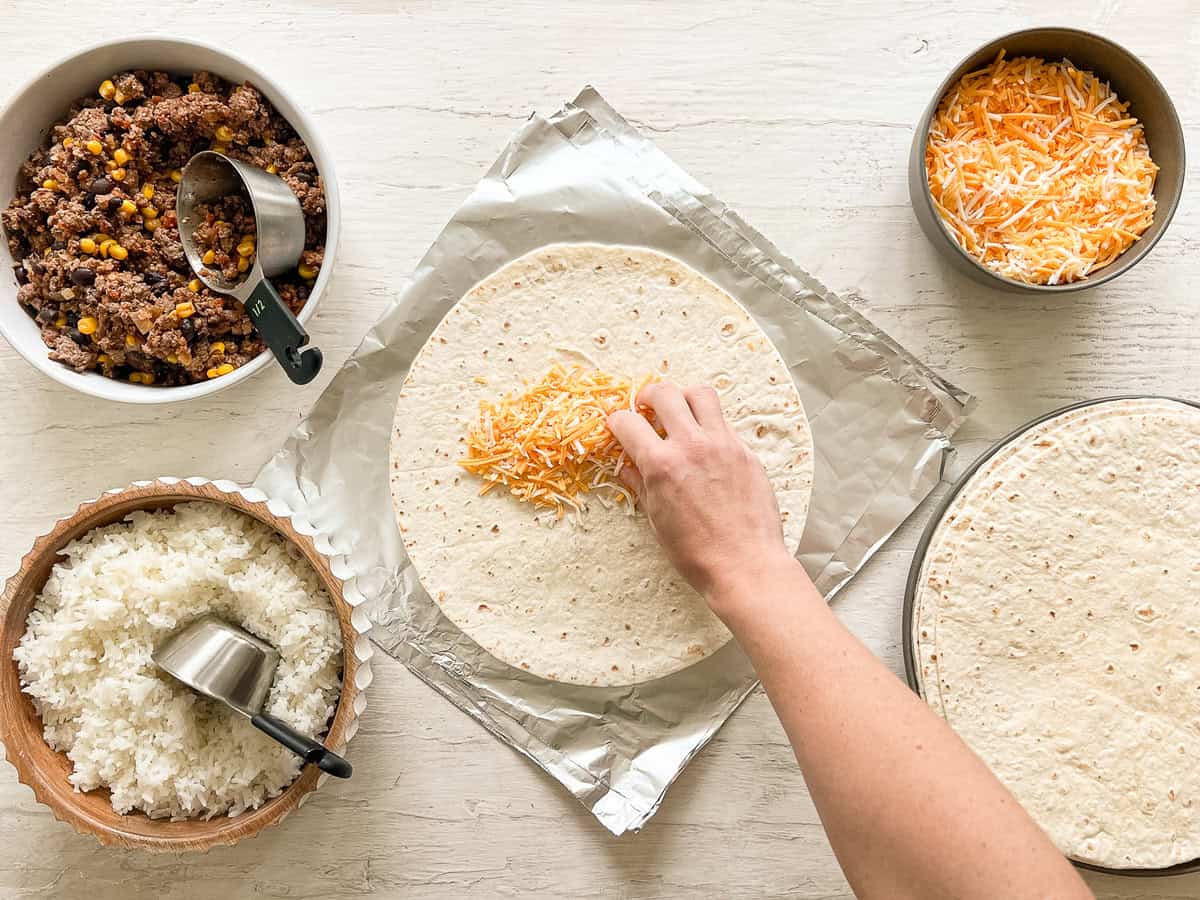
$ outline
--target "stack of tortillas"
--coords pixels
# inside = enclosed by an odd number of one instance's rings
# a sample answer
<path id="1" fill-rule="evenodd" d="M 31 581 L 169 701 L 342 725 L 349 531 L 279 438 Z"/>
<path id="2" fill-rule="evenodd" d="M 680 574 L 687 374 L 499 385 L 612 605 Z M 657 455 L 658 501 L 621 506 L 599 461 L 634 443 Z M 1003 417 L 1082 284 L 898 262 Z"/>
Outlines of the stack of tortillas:
<path id="1" fill-rule="evenodd" d="M 449 311 L 414 362 L 398 398 L 391 448 L 391 490 L 404 545 L 425 589 L 451 621 L 499 660 L 544 678 L 584 685 L 625 685 L 665 676 L 711 655 L 729 640 L 729 633 L 669 564 L 643 514 L 632 514 L 627 504 L 588 503 L 584 513 L 558 520 L 498 489 L 480 496 L 481 481 L 457 465 L 481 404 L 540 378 L 554 364 L 615 373 L 638 382 L 651 375 L 683 385 L 708 383 L 717 389 L 726 417 L 761 460 L 777 493 L 785 542 L 792 553 L 798 546 L 809 502 L 813 465 L 809 426 L 789 372 L 770 341 L 742 307 L 710 281 L 677 260 L 646 249 L 583 244 L 549 246 L 521 257 L 478 284 Z"/>
<path id="2" fill-rule="evenodd" d="M 957 493 L 936 529 L 923 560 L 913 613 L 915 660 L 924 697 L 989 765 L 1064 852 L 1079 861 L 1120 869 L 1156 869 L 1200 858 L 1200 619 L 1200 409 L 1162 398 L 1104 401 L 1069 411 L 1026 430 L 991 456 Z"/>

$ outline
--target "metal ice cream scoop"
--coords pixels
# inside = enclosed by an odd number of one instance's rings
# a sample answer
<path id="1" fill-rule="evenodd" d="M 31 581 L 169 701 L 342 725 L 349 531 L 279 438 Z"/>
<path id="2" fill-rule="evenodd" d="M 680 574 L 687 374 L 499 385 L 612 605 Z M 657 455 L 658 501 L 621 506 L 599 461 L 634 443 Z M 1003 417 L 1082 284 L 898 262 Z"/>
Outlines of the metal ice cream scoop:
<path id="1" fill-rule="evenodd" d="M 254 726 L 321 770 L 340 778 L 349 778 L 352 773 L 352 764 L 316 741 L 299 733 L 282 721 L 262 711 L 279 661 L 279 653 L 270 645 L 251 634 L 212 615 L 204 615 L 166 638 L 152 653 L 152 658 L 158 667 L 194 691 L 225 704 L 248 718 Z"/>
<path id="2" fill-rule="evenodd" d="M 176 213 L 181 241 L 191 267 L 203 283 L 216 292 L 232 296 L 241 301 L 262 338 L 293 383 L 306 384 L 319 373 L 323 357 L 318 347 L 299 351 L 308 341 L 308 335 L 268 279 L 296 267 L 305 246 L 305 223 L 302 210 L 293 192 L 279 177 L 211 150 L 195 154 L 184 167 L 177 191 Z M 205 266 L 193 235 L 199 223 L 195 211 L 196 205 L 243 193 L 248 197 L 256 220 L 255 256 L 252 267 L 237 282 L 226 279 L 220 272 Z"/>

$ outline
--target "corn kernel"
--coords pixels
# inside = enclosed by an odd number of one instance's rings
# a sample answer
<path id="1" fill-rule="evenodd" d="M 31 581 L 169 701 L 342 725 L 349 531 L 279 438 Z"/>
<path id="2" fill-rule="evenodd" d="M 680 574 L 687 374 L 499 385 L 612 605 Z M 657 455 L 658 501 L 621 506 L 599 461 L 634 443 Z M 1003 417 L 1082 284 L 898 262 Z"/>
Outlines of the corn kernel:
<path id="1" fill-rule="evenodd" d="M 91 316 L 86 316 L 79 319 L 76 327 L 79 332 L 86 335 L 94 334 L 98 327 L 98 323 L 96 318 Z"/>
<path id="2" fill-rule="evenodd" d="M 81 252 L 82 252 L 88 255 L 94 255 L 98 249 L 98 245 L 93 238 L 81 238 L 79 243 Z"/>
<path id="3" fill-rule="evenodd" d="M 217 369 L 215 367 L 207 370 L 206 373 L 206 378 L 212 379 L 218 377 Z"/>
<path id="4" fill-rule="evenodd" d="M 179 169 L 174 169 L 170 171 L 169 176 L 172 181 L 177 184 L 181 182 L 182 178 L 182 171 Z"/>
<path id="5" fill-rule="evenodd" d="M 219 376 L 231 373 L 235 367 L 231 364 L 227 363 L 223 363 L 216 368 L 217 373 Z"/>
<path id="6" fill-rule="evenodd" d="M 236 247 L 238 255 L 244 257 L 249 257 L 255 254 L 255 246 L 254 242 L 244 241 Z"/>
<path id="7" fill-rule="evenodd" d="M 114 242 L 109 248 L 108 252 L 110 257 L 119 261 L 125 260 L 128 256 L 128 250 L 119 244 Z"/>
<path id="8" fill-rule="evenodd" d="M 116 163 L 111 160 L 107 160 L 105 163 L 105 171 L 111 173 L 116 167 Z"/>
<path id="9" fill-rule="evenodd" d="M 95 235 L 95 239 L 101 243 L 108 242 L 112 242 L 113 238 L 109 235 L 105 233 L 99 233 Z"/>
<path id="10" fill-rule="evenodd" d="M 102 241 L 99 247 L 99 253 L 104 258 L 108 258 L 111 247 L 116 243 L 110 239 L 105 241 Z"/>
<path id="11" fill-rule="evenodd" d="M 215 250 L 209 249 L 202 255 L 202 261 L 204 265 L 211 265 L 215 260 Z"/>
<path id="12" fill-rule="evenodd" d="M 195 93 L 200 92 L 201 88 L 197 83 L 193 82 L 188 85 L 188 93 Z"/>
<path id="13" fill-rule="evenodd" d="M 132 215 L 138 211 L 136 204 L 128 199 L 122 201 L 120 208 L 120 211 L 126 215 Z"/>
<path id="14" fill-rule="evenodd" d="M 219 342 L 214 342 L 210 345 L 210 349 L 213 354 L 223 354 L 225 351 L 225 346 L 224 342 L 217 341 Z"/>
<path id="15" fill-rule="evenodd" d="M 118 181 L 123 181 L 127 175 L 126 169 L 122 167 L 117 167 L 112 170 L 111 175 L 112 178 Z"/>
<path id="16" fill-rule="evenodd" d="M 144 221 L 143 226 L 146 230 L 153 233 L 162 224 L 160 219 L 155 218 Z"/>
<path id="17" fill-rule="evenodd" d="M 58 189 L 58 182 L 52 178 L 47 178 L 42 183 L 42 188 L 52 191 Z"/>
<path id="18" fill-rule="evenodd" d="M 236 266 L 239 273 L 243 273 L 249 269 L 250 265 L 250 261 L 248 257 L 239 256 Z"/>
<path id="19" fill-rule="evenodd" d="M 110 80 L 106 79 L 99 84 L 98 92 L 101 97 L 106 100 L 110 100 L 113 99 L 116 93 L 116 88 L 114 83 Z"/>
<path id="20" fill-rule="evenodd" d="M 195 309 L 194 304 L 190 301 L 186 301 L 176 305 L 174 312 L 177 317 L 182 318 L 187 318 L 195 314 Z"/>
<path id="21" fill-rule="evenodd" d="M 304 264 L 300 264 L 297 269 L 298 273 L 302 279 L 313 280 L 318 274 L 318 270 L 311 266 Z"/>
<path id="22" fill-rule="evenodd" d="M 173 364 L 178 364 L 179 359 L 177 354 L 172 353 L 167 356 L 167 362 Z"/>
<path id="23" fill-rule="evenodd" d="M 85 146 L 88 151 L 94 155 L 100 155 L 103 151 L 103 144 L 98 140 L 93 139 L 86 142 Z"/>
<path id="24" fill-rule="evenodd" d="M 67 320 L 65 316 L 60 315 L 55 322 L 55 326 L 59 328 L 63 327 L 67 324 Z"/>
<path id="25" fill-rule="evenodd" d="M 117 164 L 123 166 L 131 160 L 131 155 L 123 148 L 117 148 L 114 152 L 113 157 Z"/>
<path id="26" fill-rule="evenodd" d="M 269 174 L 274 175 L 278 173 L 278 168 L 273 162 L 266 167 L 265 171 Z"/>
<path id="27" fill-rule="evenodd" d="M 141 190 L 142 196 L 149 200 L 153 198 L 155 194 L 155 188 L 153 184 L 147 183 L 142 186 Z"/>
<path id="28" fill-rule="evenodd" d="M 106 365 L 111 362 L 111 358 L 107 353 L 102 353 L 98 355 L 98 362 Z"/>
<path id="29" fill-rule="evenodd" d="M 131 334 L 127 334 L 125 337 L 125 345 L 128 347 L 134 347 L 138 346 L 138 340 L 135 335 Z"/>
<path id="30" fill-rule="evenodd" d="M 128 98 L 128 96 L 119 90 L 117 90 L 114 95 L 113 100 L 118 104 L 123 104 Z"/>
<path id="31" fill-rule="evenodd" d="M 129 381 L 133 383 L 144 383 L 145 373 L 135 371 L 130 373 L 128 377 Z"/>
<path id="32" fill-rule="evenodd" d="M 229 148 L 229 144 L 225 143 L 217 142 L 211 145 L 212 150 L 218 153 L 224 154 L 228 152 Z"/>
<path id="33" fill-rule="evenodd" d="M 75 141 L 72 137 L 65 137 L 62 142 L 62 146 L 65 148 L 69 148 L 74 145 Z"/>
<path id="34" fill-rule="evenodd" d="M 215 128 L 214 135 L 218 142 L 227 144 L 233 141 L 234 135 L 233 131 L 227 125 L 220 125 Z"/>
<path id="35" fill-rule="evenodd" d="M 158 217 L 159 211 L 154 207 L 150 205 L 147 205 L 141 209 L 141 213 L 145 219 L 153 219 Z"/>
<path id="36" fill-rule="evenodd" d="M 198 293 L 201 289 L 201 282 L 197 279 L 193 279 L 188 282 L 187 288 L 194 293 Z"/>

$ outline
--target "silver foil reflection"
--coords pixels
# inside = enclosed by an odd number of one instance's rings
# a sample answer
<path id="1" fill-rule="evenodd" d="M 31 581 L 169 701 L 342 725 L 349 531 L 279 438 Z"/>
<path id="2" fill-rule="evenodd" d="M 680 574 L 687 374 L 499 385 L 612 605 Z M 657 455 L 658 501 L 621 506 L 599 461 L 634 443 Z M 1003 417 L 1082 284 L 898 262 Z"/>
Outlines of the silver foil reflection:
<path id="1" fill-rule="evenodd" d="M 259 474 L 254 485 L 286 502 L 330 537 L 349 600 L 370 618 L 376 643 L 492 732 L 555 777 L 614 834 L 641 827 L 658 808 L 669 785 L 756 684 L 752 667 L 734 643 L 687 670 L 656 681 L 626 688 L 588 688 L 546 681 L 497 661 L 447 620 L 423 590 L 405 554 L 391 509 L 388 478 L 388 443 L 396 394 L 413 358 L 447 310 L 483 277 L 530 250 L 555 241 L 587 241 L 639 245 L 666 252 L 702 272 L 743 303 L 775 343 L 791 371 L 811 421 L 816 451 L 814 489 L 806 532 L 798 556 L 827 598 L 844 585 L 937 483 L 951 437 L 971 408 L 974 399 L 943 380 L 803 271 L 643 137 L 590 88 L 550 118 L 533 117 L 521 128 L 421 261 L 411 283 L 379 320 L 291 438 Z"/>

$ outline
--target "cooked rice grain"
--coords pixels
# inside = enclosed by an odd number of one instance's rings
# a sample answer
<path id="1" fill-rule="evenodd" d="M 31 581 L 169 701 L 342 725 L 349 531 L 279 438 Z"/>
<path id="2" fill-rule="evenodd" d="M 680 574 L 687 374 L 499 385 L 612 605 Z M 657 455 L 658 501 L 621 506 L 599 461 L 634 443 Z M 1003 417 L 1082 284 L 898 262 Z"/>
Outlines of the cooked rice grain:
<path id="1" fill-rule="evenodd" d="M 108 786 L 113 808 L 122 814 L 138 808 L 153 818 L 236 815 L 280 794 L 299 774 L 300 760 L 226 707 L 197 695 L 158 671 L 151 658 L 153 647 L 173 631 L 208 612 L 240 625 L 276 647 L 282 657 L 265 709 L 306 734 L 321 734 L 334 711 L 340 689 L 341 643 L 339 625 L 330 600 L 310 565 L 272 529 L 232 509 L 195 501 L 155 513 L 133 512 L 125 521 L 95 529 L 63 550 L 67 560 L 56 564 L 29 617 L 25 634 L 14 652 L 24 688 L 42 717 L 46 742 L 67 755 L 75 767 L 70 780 L 80 792 Z"/>

